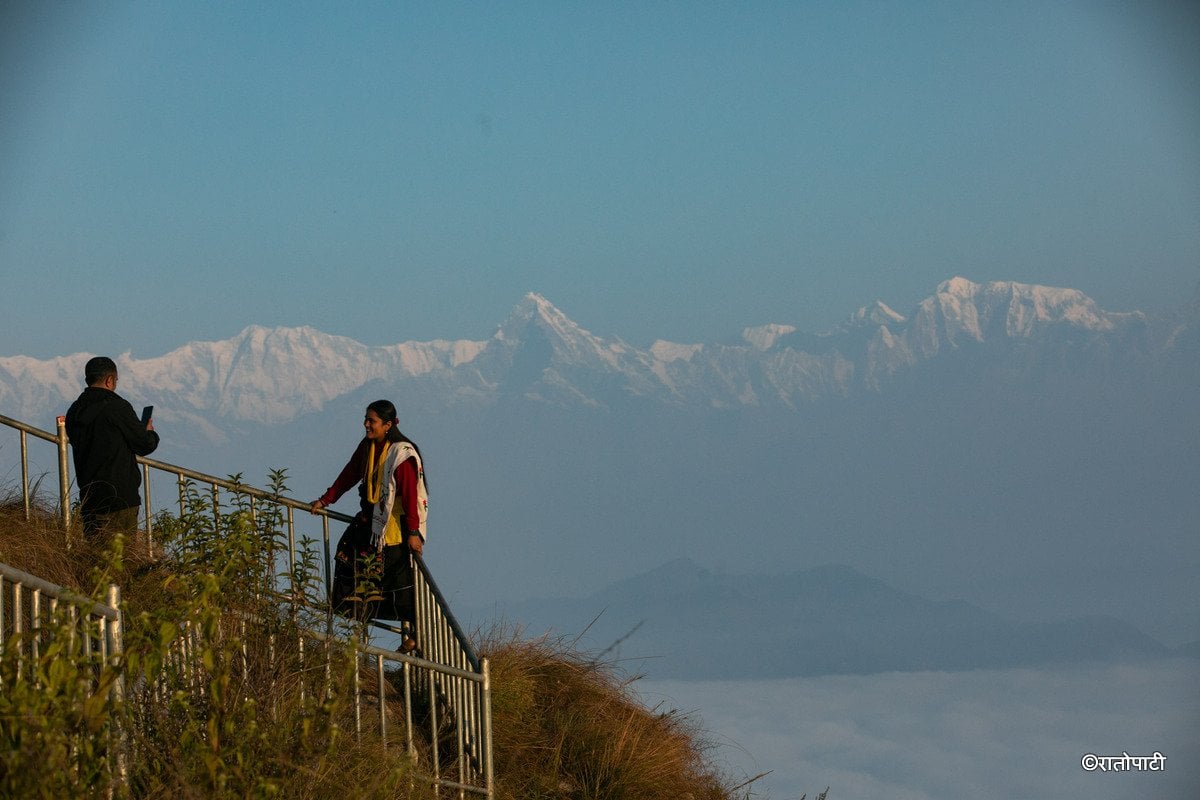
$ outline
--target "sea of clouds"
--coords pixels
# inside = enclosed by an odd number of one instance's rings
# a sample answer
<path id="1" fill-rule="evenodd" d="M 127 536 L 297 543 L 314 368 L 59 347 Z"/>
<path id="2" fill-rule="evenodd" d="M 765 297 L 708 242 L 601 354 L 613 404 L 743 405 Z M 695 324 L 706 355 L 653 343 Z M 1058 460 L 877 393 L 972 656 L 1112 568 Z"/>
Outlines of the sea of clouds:
<path id="1" fill-rule="evenodd" d="M 804 793 L 811 800 L 829 785 L 829 799 L 950 800 L 976 798 L 1084 800 L 1200 797 L 1200 660 L 1174 659 L 1151 663 L 945 673 L 892 673 L 868 676 L 834 676 L 757 681 L 684 681 L 643 679 L 635 684 L 645 703 L 689 712 L 714 744 L 713 759 L 730 775 L 769 774 L 751 784 L 756 798 L 796 800 Z M 1127 751 L 1132 756 L 1160 754 L 1166 757 L 1164 771 L 1088 772 L 1081 766 L 1084 754 L 1120 756 Z"/>

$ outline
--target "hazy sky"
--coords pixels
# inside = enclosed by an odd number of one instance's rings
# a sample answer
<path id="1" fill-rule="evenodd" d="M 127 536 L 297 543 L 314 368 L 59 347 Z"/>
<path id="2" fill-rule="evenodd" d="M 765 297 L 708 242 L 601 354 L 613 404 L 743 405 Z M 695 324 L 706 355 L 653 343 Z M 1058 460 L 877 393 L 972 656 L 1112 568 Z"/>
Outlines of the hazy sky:
<path id="1" fill-rule="evenodd" d="M 1076 286 L 1113 310 L 1170 308 L 1193 293 L 1200 274 L 1200 4 L 1138 2 L 933 2 L 384 4 L 30 3 L 11 0 L 0 6 L 0 353 L 46 357 L 85 350 L 153 357 L 190 340 L 227 338 L 248 324 L 308 325 L 370 343 L 488 336 L 526 291 L 539 291 L 588 329 L 637 343 L 720 339 L 773 320 L 819 331 L 876 297 L 905 311 L 950 275 Z"/>

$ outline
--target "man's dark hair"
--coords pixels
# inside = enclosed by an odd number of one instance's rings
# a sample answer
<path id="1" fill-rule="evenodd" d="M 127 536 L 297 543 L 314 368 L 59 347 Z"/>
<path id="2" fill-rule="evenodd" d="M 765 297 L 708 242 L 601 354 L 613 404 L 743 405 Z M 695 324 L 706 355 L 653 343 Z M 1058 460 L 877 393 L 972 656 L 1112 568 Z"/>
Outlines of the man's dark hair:
<path id="1" fill-rule="evenodd" d="M 102 356 L 97 356 L 89 360 L 85 366 L 85 383 L 89 386 L 93 386 L 105 380 L 108 376 L 117 374 L 117 368 L 115 362 L 110 358 Z"/>

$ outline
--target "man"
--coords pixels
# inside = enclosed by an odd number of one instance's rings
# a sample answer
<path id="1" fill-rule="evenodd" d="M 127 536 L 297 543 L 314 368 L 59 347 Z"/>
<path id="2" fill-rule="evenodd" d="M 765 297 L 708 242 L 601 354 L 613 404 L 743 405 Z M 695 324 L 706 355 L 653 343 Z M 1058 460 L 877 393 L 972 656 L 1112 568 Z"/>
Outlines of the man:
<path id="1" fill-rule="evenodd" d="M 118 378 L 117 367 L 112 359 L 100 356 L 89 360 L 85 366 L 85 389 L 66 414 L 66 431 L 72 446 L 76 477 L 80 492 L 81 513 L 85 538 L 95 541 L 102 532 L 134 533 L 137 529 L 141 476 L 136 460 L 137 455 L 147 456 L 156 449 L 160 439 L 149 419 L 144 424 L 129 402 L 116 393 Z"/>

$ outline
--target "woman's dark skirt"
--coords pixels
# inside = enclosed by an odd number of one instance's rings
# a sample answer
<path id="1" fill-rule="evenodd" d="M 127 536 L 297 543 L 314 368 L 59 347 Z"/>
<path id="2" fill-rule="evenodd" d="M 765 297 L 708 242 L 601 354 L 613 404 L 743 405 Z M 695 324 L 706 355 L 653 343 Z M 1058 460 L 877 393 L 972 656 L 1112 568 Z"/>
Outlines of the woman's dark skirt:
<path id="1" fill-rule="evenodd" d="M 407 544 L 385 546 L 380 554 L 370 547 L 370 523 L 359 513 L 350 524 L 339 540 L 336 550 L 332 597 L 334 612 L 356 620 L 381 619 L 414 622 L 415 618 L 415 600 L 411 558 Z"/>

